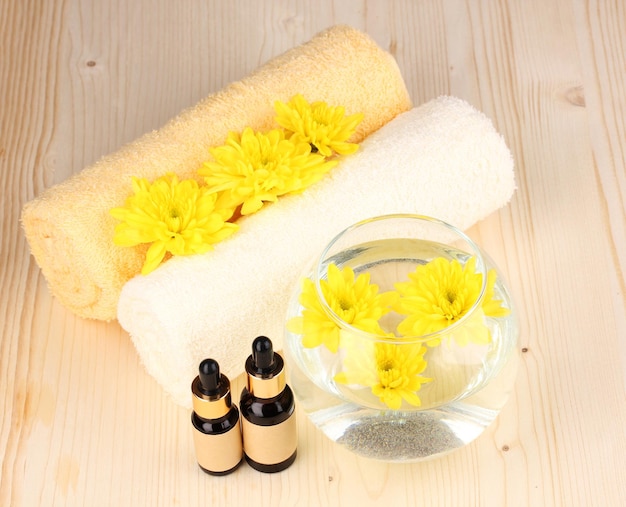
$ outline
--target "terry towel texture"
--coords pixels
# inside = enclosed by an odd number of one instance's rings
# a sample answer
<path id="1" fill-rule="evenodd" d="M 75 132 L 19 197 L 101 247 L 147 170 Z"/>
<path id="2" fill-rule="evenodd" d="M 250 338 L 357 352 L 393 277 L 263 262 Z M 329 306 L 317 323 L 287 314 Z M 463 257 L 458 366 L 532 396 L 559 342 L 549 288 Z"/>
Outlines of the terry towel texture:
<path id="1" fill-rule="evenodd" d="M 61 303 L 80 316 L 105 320 L 115 319 L 120 290 L 124 283 L 141 271 L 146 247 L 124 248 L 115 246 L 112 240 L 116 221 L 108 214 L 111 208 L 122 205 L 131 191 L 131 176 L 144 177 L 151 181 L 168 172 L 174 172 L 182 178 L 192 177 L 208 156 L 208 147 L 223 144 L 229 131 L 241 131 L 247 126 L 257 130 L 267 130 L 275 126 L 273 105 L 276 100 L 286 101 L 299 92 L 309 101 L 322 100 L 331 105 L 344 106 L 347 114 L 363 112 L 365 117 L 351 140 L 358 142 L 412 105 L 397 64 L 391 55 L 377 46 L 367 35 L 346 26 L 337 26 L 319 34 L 310 41 L 275 58 L 241 81 L 233 83 L 180 114 L 160 129 L 149 133 L 111 154 L 64 182 L 49 189 L 25 206 L 22 216 L 23 227 L 32 252 L 42 270 L 51 291 Z"/>
<path id="2" fill-rule="evenodd" d="M 220 364 L 222 371 L 231 378 L 241 373 L 253 339 L 262 334 L 270 336 L 277 350 L 282 348 L 285 316 L 291 293 L 307 265 L 337 233 L 356 222 L 373 216 L 394 213 L 416 213 L 434 216 L 465 229 L 507 203 L 515 188 L 512 157 L 504 141 L 487 117 L 462 100 L 450 97 L 441 97 L 402 114 L 363 141 L 357 153 L 344 158 L 328 176 L 299 195 L 287 196 L 258 213 L 240 221 L 240 230 L 206 254 L 172 259 L 147 276 L 138 276 L 124 285 L 119 302 L 118 320 L 129 333 L 146 369 L 176 402 L 189 407 L 189 386 L 202 359 L 213 356 Z"/>

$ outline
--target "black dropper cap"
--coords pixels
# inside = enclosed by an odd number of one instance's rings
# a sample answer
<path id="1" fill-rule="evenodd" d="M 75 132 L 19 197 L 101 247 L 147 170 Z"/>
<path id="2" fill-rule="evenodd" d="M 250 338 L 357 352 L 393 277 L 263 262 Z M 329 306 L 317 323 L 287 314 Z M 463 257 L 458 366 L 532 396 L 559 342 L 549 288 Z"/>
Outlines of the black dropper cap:
<path id="1" fill-rule="evenodd" d="M 226 376 L 220 373 L 219 365 L 216 360 L 209 358 L 202 361 L 199 365 L 199 373 L 192 383 L 191 387 L 194 410 L 199 416 L 208 419 L 215 419 L 227 414 L 231 406 L 230 382 Z"/>
<path id="2" fill-rule="evenodd" d="M 248 358 L 245 364 L 247 375 L 247 389 L 257 397 L 268 398 L 278 395 L 285 387 L 284 361 L 280 354 L 274 352 L 271 340 L 265 336 L 259 336 L 252 342 L 252 353 Z"/>
<path id="3" fill-rule="evenodd" d="M 199 366 L 199 375 L 201 391 L 206 395 L 210 396 L 218 394 L 221 380 L 219 365 L 214 359 L 209 358 L 202 361 Z"/>
<path id="4" fill-rule="evenodd" d="M 258 373 L 263 374 L 271 373 L 275 366 L 275 356 L 272 343 L 270 339 L 264 336 L 259 336 L 253 341 L 252 348 L 252 353 L 253 363 L 255 366 Z"/>

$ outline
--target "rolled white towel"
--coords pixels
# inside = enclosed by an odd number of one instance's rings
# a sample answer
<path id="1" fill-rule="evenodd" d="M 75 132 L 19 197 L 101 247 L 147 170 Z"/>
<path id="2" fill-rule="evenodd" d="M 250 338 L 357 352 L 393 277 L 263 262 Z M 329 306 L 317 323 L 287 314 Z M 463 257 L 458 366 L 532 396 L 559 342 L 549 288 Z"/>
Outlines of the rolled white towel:
<path id="1" fill-rule="evenodd" d="M 343 158 L 327 177 L 302 193 L 284 197 L 256 214 L 241 219 L 239 231 L 207 254 L 172 258 L 150 274 L 133 278 L 123 287 L 118 307 L 118 320 L 129 333 L 146 369 L 176 402 L 190 407 L 190 384 L 197 372 L 197 364 L 206 357 L 216 358 L 225 374 L 232 378 L 241 373 L 253 339 L 260 334 L 270 336 L 277 350 L 282 347 L 283 333 L 289 299 L 305 267 L 337 233 L 356 222 L 374 216 L 395 213 L 414 213 L 433 216 L 465 229 L 507 203 L 515 190 L 512 156 L 504 141 L 487 117 L 462 100 L 451 97 L 440 97 L 400 115 L 363 141 L 357 153 Z"/>

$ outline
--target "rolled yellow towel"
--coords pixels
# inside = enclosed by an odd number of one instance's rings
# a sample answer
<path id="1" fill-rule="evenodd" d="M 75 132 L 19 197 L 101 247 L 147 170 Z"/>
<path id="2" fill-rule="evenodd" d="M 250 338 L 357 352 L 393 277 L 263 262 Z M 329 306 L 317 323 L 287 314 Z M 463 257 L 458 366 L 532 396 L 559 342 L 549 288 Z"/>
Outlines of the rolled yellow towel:
<path id="1" fill-rule="evenodd" d="M 51 291 L 63 305 L 80 316 L 104 320 L 114 319 L 120 292 L 125 282 L 141 271 L 146 247 L 124 248 L 113 245 L 115 221 L 109 214 L 109 209 L 122 205 L 131 192 L 131 176 L 137 176 L 152 180 L 172 171 L 182 178 L 192 177 L 208 156 L 208 148 L 223 144 L 229 131 L 241 132 L 247 125 L 256 130 L 266 130 L 275 126 L 273 105 L 276 100 L 285 101 L 300 92 L 308 101 L 322 100 L 331 105 L 343 106 L 348 114 L 362 112 L 364 117 L 351 140 L 358 142 L 402 112 L 411 108 L 411 101 L 394 58 L 365 34 L 346 26 L 336 26 L 322 32 L 306 43 L 290 50 L 265 64 L 245 79 L 231 84 L 175 117 L 159 130 L 148 133 L 64 182 L 49 189 L 23 207 L 22 222 L 31 251 L 42 270 Z"/>

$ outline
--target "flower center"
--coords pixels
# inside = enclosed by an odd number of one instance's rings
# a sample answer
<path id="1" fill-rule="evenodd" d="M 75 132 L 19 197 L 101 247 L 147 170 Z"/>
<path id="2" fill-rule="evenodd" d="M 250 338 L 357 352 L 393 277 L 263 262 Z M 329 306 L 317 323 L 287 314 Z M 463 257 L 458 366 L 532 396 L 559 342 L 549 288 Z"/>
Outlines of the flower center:
<path id="1" fill-rule="evenodd" d="M 171 239 L 174 239 L 176 235 L 181 232 L 181 226 L 183 213 L 181 211 L 178 207 L 173 207 L 168 210 L 167 214 L 166 223 L 169 230 Z"/>
<path id="2" fill-rule="evenodd" d="M 339 298 L 338 303 L 341 310 L 346 311 L 351 309 L 352 307 L 352 305 L 350 301 L 349 301 L 345 298 Z"/>
<path id="3" fill-rule="evenodd" d="M 384 360 L 380 362 L 378 366 L 381 371 L 388 372 L 393 369 L 393 361 L 390 359 L 384 359 Z"/>

